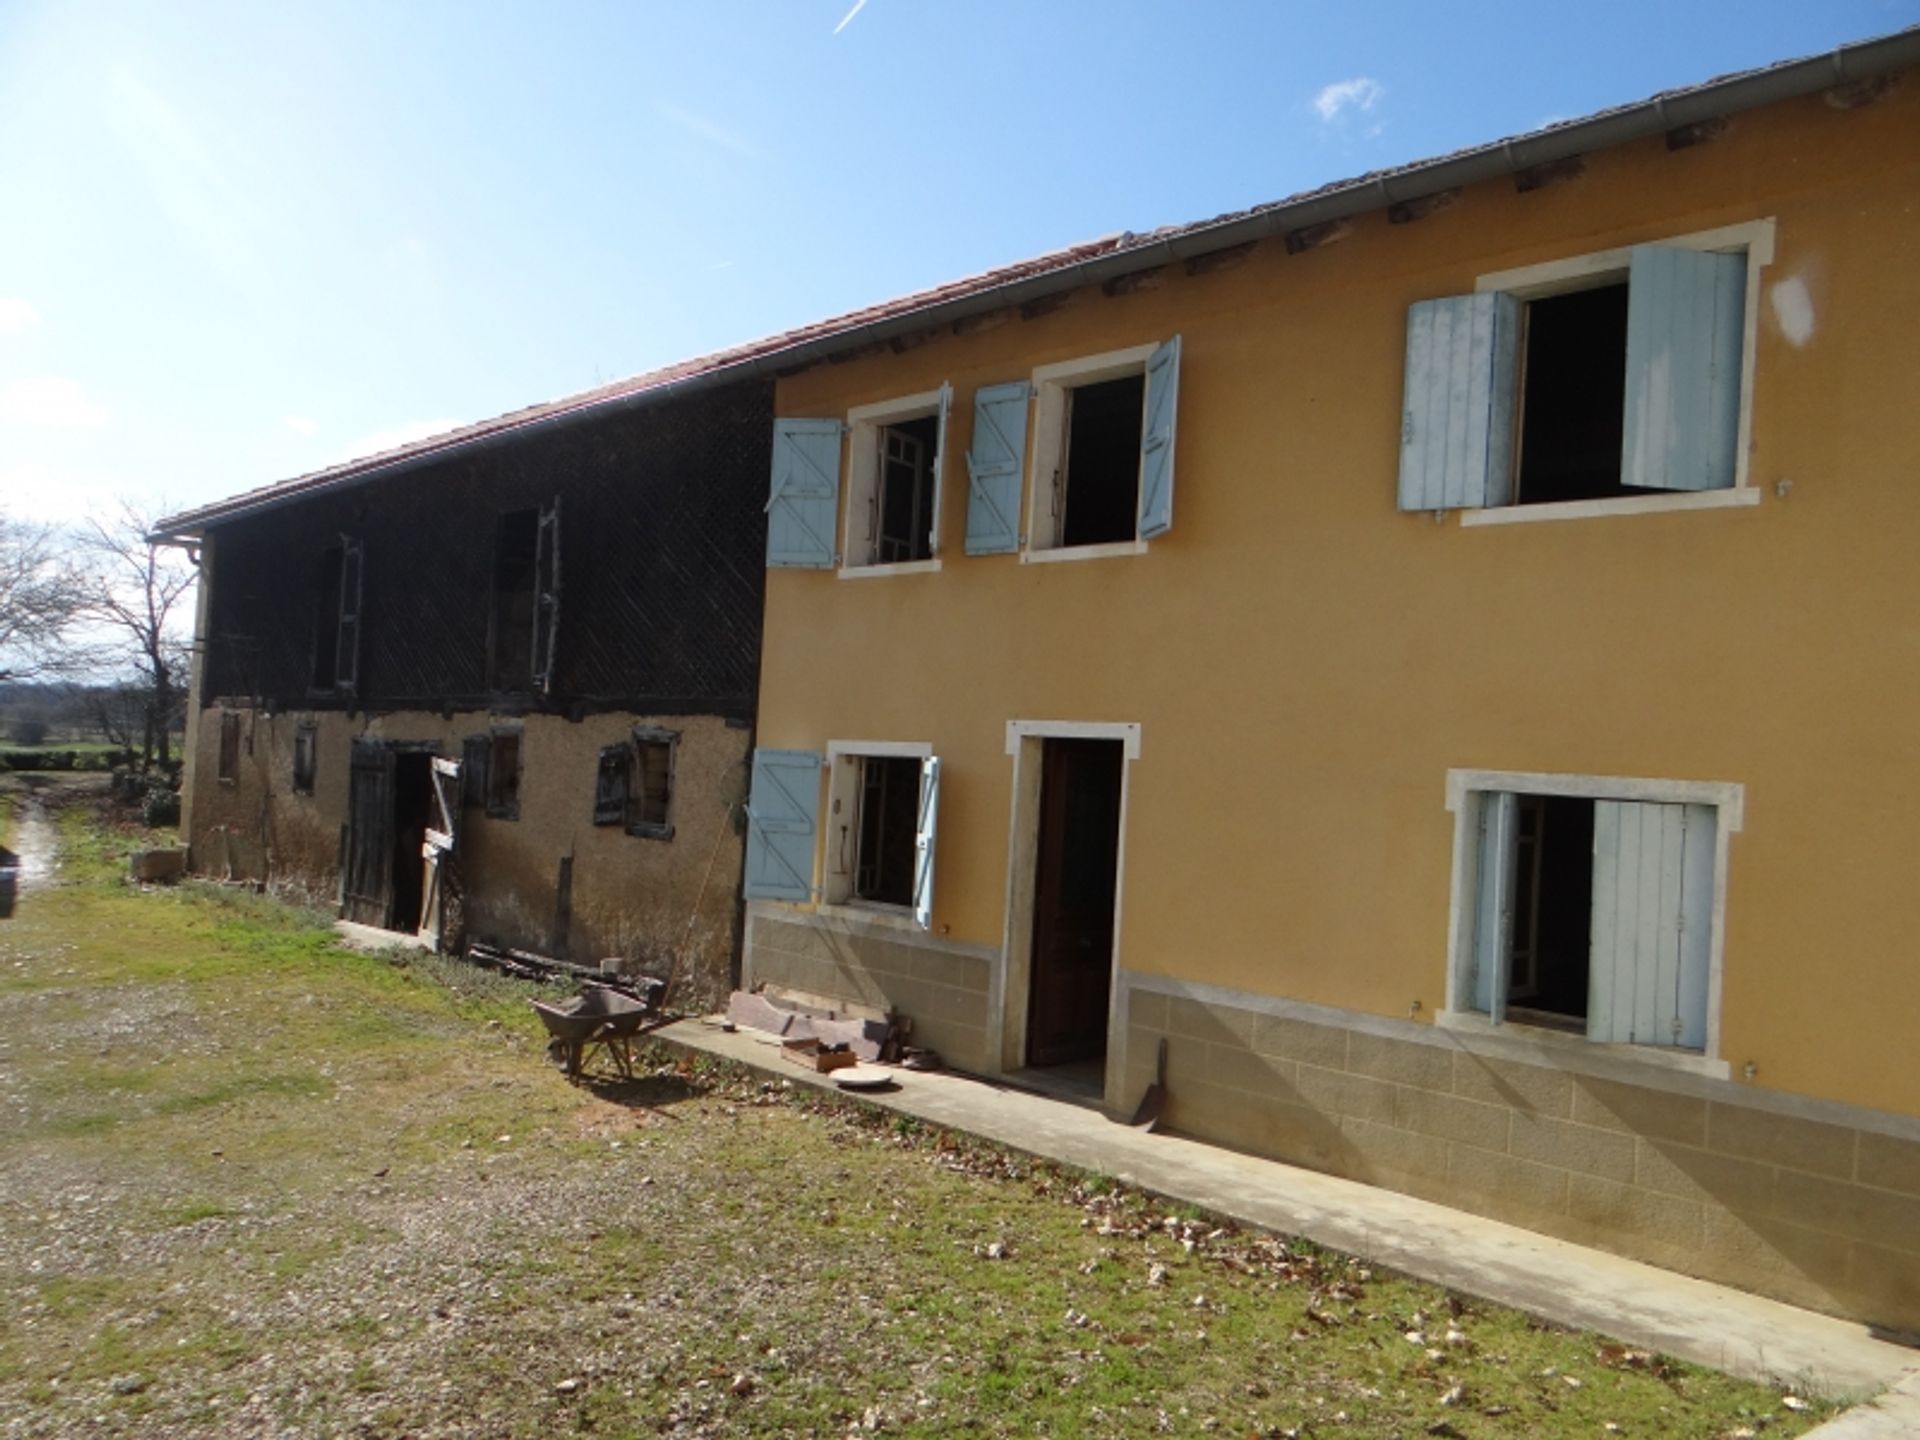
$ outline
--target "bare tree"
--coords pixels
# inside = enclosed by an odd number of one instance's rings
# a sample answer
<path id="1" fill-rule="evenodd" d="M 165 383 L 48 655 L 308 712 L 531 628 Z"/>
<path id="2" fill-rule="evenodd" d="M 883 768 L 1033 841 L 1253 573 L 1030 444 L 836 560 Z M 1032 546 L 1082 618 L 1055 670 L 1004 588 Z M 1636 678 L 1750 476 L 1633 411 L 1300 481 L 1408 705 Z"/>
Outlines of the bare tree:
<path id="1" fill-rule="evenodd" d="M 22 521 L 0 512 L 0 682 L 43 678 L 72 668 L 77 659 L 64 643 L 84 607 L 85 589 L 65 537 L 53 526 Z"/>
<path id="2" fill-rule="evenodd" d="M 171 761 L 171 734 L 187 700 L 182 686 L 190 656 L 188 600 L 198 575 L 194 567 L 179 551 L 148 544 L 152 516 L 133 502 L 122 499 L 115 517 L 88 519 L 77 537 L 85 576 L 83 614 L 108 636 L 94 655 L 98 664 L 130 667 L 147 695 L 141 746 L 145 763 Z"/>

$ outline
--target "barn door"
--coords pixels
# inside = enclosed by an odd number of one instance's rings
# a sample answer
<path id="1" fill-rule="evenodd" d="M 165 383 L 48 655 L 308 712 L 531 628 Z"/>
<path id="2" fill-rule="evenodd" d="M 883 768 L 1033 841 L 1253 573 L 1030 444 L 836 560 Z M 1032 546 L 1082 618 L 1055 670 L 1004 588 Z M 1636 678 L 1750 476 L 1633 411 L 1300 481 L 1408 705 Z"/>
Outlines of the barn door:
<path id="1" fill-rule="evenodd" d="M 388 929 L 392 922 L 395 827 L 394 822 L 396 755 L 388 745 L 376 740 L 357 740 L 352 747 L 347 835 L 342 866 L 342 913 L 347 920 Z"/>
<path id="2" fill-rule="evenodd" d="M 441 949 L 446 923 L 448 895 L 454 884 L 453 867 L 456 859 L 462 798 L 462 762 L 435 756 L 431 761 L 433 810 L 423 845 L 423 857 L 426 863 L 425 892 L 418 932 L 432 940 L 436 950 Z"/>

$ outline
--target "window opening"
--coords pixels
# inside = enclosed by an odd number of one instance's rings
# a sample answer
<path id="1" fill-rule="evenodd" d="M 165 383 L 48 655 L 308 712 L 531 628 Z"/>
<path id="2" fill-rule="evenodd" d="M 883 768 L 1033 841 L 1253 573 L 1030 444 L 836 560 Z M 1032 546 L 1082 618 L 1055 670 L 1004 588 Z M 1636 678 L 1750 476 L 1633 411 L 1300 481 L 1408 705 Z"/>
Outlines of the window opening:
<path id="1" fill-rule="evenodd" d="M 1699 1050 L 1706 1045 L 1718 816 L 1710 804 L 1485 791 L 1480 796 L 1470 1004 L 1493 1019 L 1568 1031 L 1594 1040 Z"/>
<path id="2" fill-rule="evenodd" d="M 241 717 L 238 711 L 222 711 L 221 718 L 217 778 L 221 783 L 236 784 L 238 777 L 241 739 Z"/>
<path id="3" fill-rule="evenodd" d="M 314 584 L 315 610 L 311 688 L 317 691 L 330 691 L 335 688 L 337 677 L 343 559 L 343 547 L 332 545 L 323 550 L 317 565 Z"/>
<path id="4" fill-rule="evenodd" d="M 491 733 L 486 776 L 486 813 L 491 817 L 517 820 L 521 773 L 522 736 L 518 729 L 501 729 Z"/>
<path id="5" fill-rule="evenodd" d="M 927 560 L 933 557 L 934 464 L 937 453 L 939 416 L 933 415 L 887 424 L 879 430 L 881 477 L 873 503 L 877 511 L 872 527 L 875 538 L 875 564 L 906 563 Z"/>
<path id="6" fill-rule="evenodd" d="M 1067 414 L 1065 450 L 1055 476 L 1053 501 L 1056 532 L 1063 547 L 1134 541 L 1138 534 L 1138 509 L 1145 379 L 1144 372 L 1070 388 L 1065 395 Z"/>
<path id="7" fill-rule="evenodd" d="M 671 816 L 675 738 L 669 734 L 636 731 L 634 736 L 632 775 L 628 797 L 626 822 L 629 833 L 657 838 L 670 838 L 672 833 Z"/>
<path id="8" fill-rule="evenodd" d="M 539 537 L 539 511 L 530 509 L 503 514 L 498 525 L 494 561 L 491 671 L 493 688 L 500 690 L 526 689 L 533 683 L 534 634 L 537 608 L 535 571 Z"/>
<path id="9" fill-rule="evenodd" d="M 1519 795 L 1516 809 L 1514 905 L 1508 988 L 1508 1017 L 1516 1021 L 1577 1030 L 1584 1030 L 1588 1009 L 1592 898 L 1593 800 L 1576 797 Z"/>
<path id="10" fill-rule="evenodd" d="M 857 845 L 853 892 L 856 899 L 901 906 L 913 904 L 915 847 L 923 761 L 913 757 L 866 756 L 861 759 Z"/>
<path id="11" fill-rule="evenodd" d="M 627 815 L 633 755 L 626 745 L 603 747 L 600 753 L 597 770 L 592 821 L 597 827 L 623 824 Z"/>
<path id="12" fill-rule="evenodd" d="M 1629 286 L 1623 281 L 1532 300 L 1525 307 L 1517 503 L 1529 504 L 1666 493 L 1621 483 L 1626 381 Z"/>
<path id="13" fill-rule="evenodd" d="M 313 791 L 316 762 L 317 728 L 312 722 L 303 722 L 295 729 L 291 784 L 295 793 L 312 795 Z"/>

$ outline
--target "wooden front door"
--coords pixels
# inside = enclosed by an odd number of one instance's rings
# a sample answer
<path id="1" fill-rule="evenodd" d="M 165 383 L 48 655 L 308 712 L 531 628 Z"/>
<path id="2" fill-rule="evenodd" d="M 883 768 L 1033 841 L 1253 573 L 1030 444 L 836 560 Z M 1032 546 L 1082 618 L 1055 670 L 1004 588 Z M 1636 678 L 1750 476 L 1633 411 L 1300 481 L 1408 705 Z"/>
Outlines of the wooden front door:
<path id="1" fill-rule="evenodd" d="M 341 855 L 342 917 L 355 922 L 382 928 L 391 927 L 394 890 L 396 752 L 381 741 L 356 740 L 351 751 L 348 820 Z"/>
<path id="2" fill-rule="evenodd" d="M 1112 971 L 1123 750 L 1119 741 L 1049 738 L 1043 744 L 1027 1052 L 1028 1065 L 1054 1065 L 1105 1054 Z"/>

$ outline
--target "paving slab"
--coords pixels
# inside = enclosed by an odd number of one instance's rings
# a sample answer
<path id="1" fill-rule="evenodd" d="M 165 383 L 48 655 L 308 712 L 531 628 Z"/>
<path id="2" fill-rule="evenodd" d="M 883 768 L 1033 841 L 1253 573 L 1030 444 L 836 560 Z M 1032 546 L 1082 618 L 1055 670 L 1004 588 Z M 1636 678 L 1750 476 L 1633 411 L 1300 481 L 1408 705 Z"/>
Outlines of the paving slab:
<path id="1" fill-rule="evenodd" d="M 959 1074 L 900 1071 L 897 1088 L 859 1097 L 877 1105 L 1089 1171 L 1282 1234 L 1294 1235 L 1438 1285 L 1746 1378 L 1808 1384 L 1838 1398 L 1883 1397 L 1882 1404 L 1845 1415 L 1904 1414 L 1906 1428 L 1829 1432 L 1854 1440 L 1920 1433 L 1920 1352 L 1878 1338 L 1868 1328 L 1379 1188 L 1163 1133 L 1146 1134 L 1109 1119 L 1101 1111 Z M 716 1022 L 688 1019 L 657 1032 L 659 1039 L 827 1090 L 832 1080 L 781 1061 L 774 1037 L 722 1030 Z"/>

